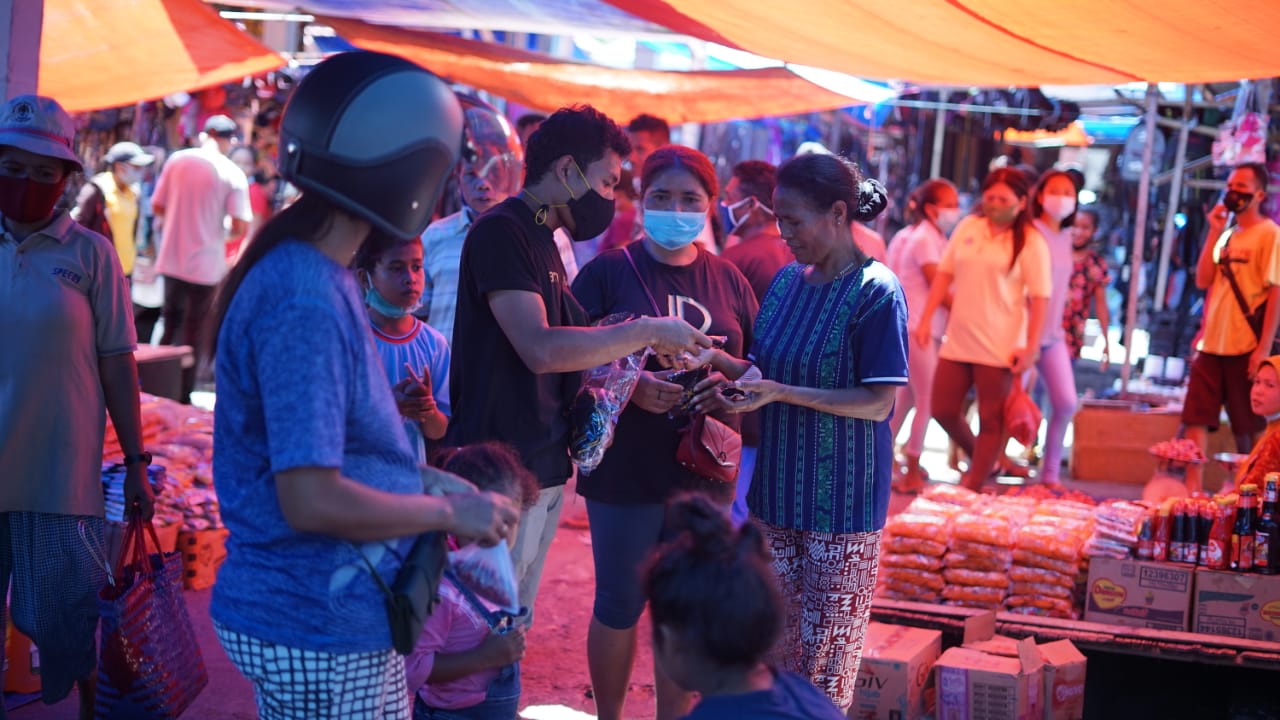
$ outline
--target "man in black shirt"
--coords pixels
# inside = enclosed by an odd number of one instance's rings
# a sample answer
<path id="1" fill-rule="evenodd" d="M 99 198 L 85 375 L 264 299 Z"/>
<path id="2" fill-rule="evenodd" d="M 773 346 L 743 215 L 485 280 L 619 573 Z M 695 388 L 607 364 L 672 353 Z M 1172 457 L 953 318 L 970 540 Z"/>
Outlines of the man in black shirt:
<path id="1" fill-rule="evenodd" d="M 499 204 L 474 222 L 462 250 L 450 382 L 453 409 L 448 438 L 457 445 L 496 440 L 512 444 L 543 487 L 536 505 L 524 512 L 513 553 L 522 604 L 532 610 L 545 556 L 557 527 L 564 485 L 570 475 L 568 407 L 580 383 L 580 372 L 647 347 L 668 358 L 710 346 L 710 339 L 680 319 L 648 317 L 609 327 L 584 327 L 588 318 L 569 290 L 564 266 L 554 242 L 552 233 L 563 226 L 574 240 L 588 240 L 605 231 L 613 217 L 613 193 L 630 144 L 622 128 L 590 106 L 559 109 L 530 136 L 525 161 L 525 185 L 518 195 Z"/>

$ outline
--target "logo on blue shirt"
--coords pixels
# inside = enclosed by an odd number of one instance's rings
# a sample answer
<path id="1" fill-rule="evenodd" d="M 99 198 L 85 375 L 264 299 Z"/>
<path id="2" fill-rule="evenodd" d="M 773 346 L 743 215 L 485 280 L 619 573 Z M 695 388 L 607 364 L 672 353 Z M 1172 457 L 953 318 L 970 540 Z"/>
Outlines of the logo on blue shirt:
<path id="1" fill-rule="evenodd" d="M 52 273 L 53 277 L 59 277 L 78 285 L 82 279 L 81 275 L 70 270 L 60 267 L 55 267 Z"/>

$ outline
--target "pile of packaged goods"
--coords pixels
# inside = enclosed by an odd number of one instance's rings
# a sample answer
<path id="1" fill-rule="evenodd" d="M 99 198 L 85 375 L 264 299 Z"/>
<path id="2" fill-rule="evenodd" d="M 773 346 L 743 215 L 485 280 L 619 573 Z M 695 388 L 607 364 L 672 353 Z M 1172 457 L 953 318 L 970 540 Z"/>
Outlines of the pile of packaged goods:
<path id="1" fill-rule="evenodd" d="M 1090 557 L 1110 557 L 1120 559 L 1130 557 L 1141 542 L 1143 523 L 1149 512 L 1149 508 L 1141 503 L 1117 500 L 1102 502 L 1095 510 L 1095 529 L 1084 548 L 1085 554 Z"/>
<path id="2" fill-rule="evenodd" d="M 143 427 L 143 446 L 153 454 L 153 464 L 150 472 L 153 488 L 156 492 L 156 524 L 181 523 L 183 531 L 189 532 L 223 527 L 216 495 L 212 487 L 213 413 L 167 399 L 143 394 L 141 404 Z M 115 495 L 114 484 L 123 484 L 123 472 L 118 468 L 111 468 L 124 457 L 114 427 L 108 417 L 103 453 L 103 480 L 108 499 Z"/>
<path id="3" fill-rule="evenodd" d="M 1079 605 L 1078 591 L 1087 575 L 1087 561 L 1083 553 L 1084 545 L 1094 532 L 1094 508 L 1081 502 L 1069 500 L 1050 500 L 1037 506 L 1029 522 L 1015 530 L 1013 560 L 1009 573 L 1012 583 L 1006 605 L 1011 612 L 1069 619 L 1077 619 L 1076 609 Z"/>
<path id="4" fill-rule="evenodd" d="M 1094 531 L 1094 510 L 1087 497 L 1074 495 L 1069 500 L 1051 490 L 995 496 L 983 495 L 949 485 L 933 485 L 912 502 L 904 512 L 889 519 L 885 527 L 877 595 L 884 598 L 925 602 L 943 601 L 952 605 L 1075 619 L 1082 577 L 1088 573 L 1082 549 Z"/>

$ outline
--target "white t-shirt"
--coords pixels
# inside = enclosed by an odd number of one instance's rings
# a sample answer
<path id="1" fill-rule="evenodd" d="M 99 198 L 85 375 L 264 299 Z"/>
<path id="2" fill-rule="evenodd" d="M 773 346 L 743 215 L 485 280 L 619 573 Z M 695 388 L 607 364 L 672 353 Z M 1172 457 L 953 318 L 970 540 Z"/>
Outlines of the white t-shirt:
<path id="1" fill-rule="evenodd" d="M 947 240 L 934 224 L 926 220 L 919 223 L 913 228 L 902 230 L 890 244 L 889 252 L 890 267 L 898 277 L 905 295 L 909 312 L 909 329 L 913 332 L 926 305 L 931 286 L 923 271 L 926 265 L 938 265 L 947 245 Z M 933 336 L 940 339 L 945 331 L 948 315 L 947 308 L 939 307 L 932 317 Z"/>
<path id="2" fill-rule="evenodd" d="M 1050 263 L 1052 290 L 1048 300 L 1047 318 L 1063 318 L 1067 292 L 1071 281 L 1074 265 L 1071 231 L 1066 226 L 1056 233 L 1040 220 L 1036 218 L 1033 222 L 1034 227 L 1043 235 L 1047 244 Z M 1047 322 L 1042 334 L 1040 346 L 1046 347 L 1064 339 L 1064 328 L 1061 322 Z"/>
<path id="3" fill-rule="evenodd" d="M 1029 298 L 1050 298 L 1051 288 L 1048 248 L 1043 236 L 1032 226 L 1026 227 L 1024 248 L 1011 270 L 1013 238 L 1011 229 L 992 238 L 988 221 L 981 216 L 968 216 L 956 227 L 939 263 L 939 270 L 952 276 L 953 302 L 940 355 L 942 359 L 1006 368 L 1011 365 L 1014 351 L 1025 346 Z M 1046 323 L 1052 324 L 1052 316 L 1046 316 Z"/>
<path id="4" fill-rule="evenodd" d="M 228 269 L 224 248 L 227 238 L 226 216 L 250 222 L 252 218 L 247 179 L 237 166 L 215 149 L 191 148 L 174 153 L 164 165 L 152 197 L 154 203 L 164 208 L 162 241 L 155 269 L 161 274 L 199 285 L 217 285 Z"/>

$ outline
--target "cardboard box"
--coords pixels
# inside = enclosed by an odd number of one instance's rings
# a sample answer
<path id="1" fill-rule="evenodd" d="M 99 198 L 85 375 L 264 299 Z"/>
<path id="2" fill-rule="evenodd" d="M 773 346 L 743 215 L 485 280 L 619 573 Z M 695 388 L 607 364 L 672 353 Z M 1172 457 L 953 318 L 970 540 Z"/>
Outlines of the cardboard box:
<path id="1" fill-rule="evenodd" d="M 1253 640 L 1280 642 L 1280 575 L 1267 576 L 1254 574 L 1202 569 L 1197 570 L 1195 580 L 1194 631 Z"/>
<path id="2" fill-rule="evenodd" d="M 1065 639 L 1037 646 L 1044 661 L 1044 691 L 1042 695 L 1045 720 L 1082 720 L 1083 716 L 1087 659 L 1070 641 Z"/>
<path id="3" fill-rule="evenodd" d="M 226 556 L 225 541 L 229 533 L 225 528 L 191 532 L 181 532 L 178 537 L 178 550 L 183 553 L 184 587 L 191 590 L 202 590 L 212 587 L 216 580 L 217 571 Z"/>
<path id="4" fill-rule="evenodd" d="M 934 690 L 932 680 L 932 666 L 941 653 L 942 637 L 939 631 L 870 622 L 868 626 L 853 704 L 848 717 L 860 720 L 917 720 L 933 710 Z"/>
<path id="5" fill-rule="evenodd" d="M 1043 660 L 1032 637 L 1017 641 L 994 634 L 995 613 L 987 613 L 965 620 L 965 645 L 945 651 L 934 665 L 937 696 L 936 720 L 1040 720 L 1042 714 Z M 1002 654 L 1011 651 L 1013 656 Z"/>
<path id="6" fill-rule="evenodd" d="M 1085 403 L 1076 414 L 1073 423 L 1073 437 L 1070 457 L 1071 475 L 1074 480 L 1115 482 L 1143 485 L 1149 481 L 1159 466 L 1160 460 L 1149 453 L 1150 446 L 1176 437 L 1181 423 L 1180 413 L 1158 410 L 1144 411 L 1111 405 L 1095 407 Z M 1211 457 L 1218 452 L 1235 452 L 1234 437 L 1224 422 L 1217 431 L 1210 433 L 1207 444 L 1207 455 Z M 1204 488 L 1215 492 L 1229 476 L 1220 463 L 1210 462 L 1202 466 Z"/>
<path id="7" fill-rule="evenodd" d="M 1091 558 L 1086 596 L 1084 620 L 1091 622 L 1180 631 L 1188 631 L 1191 625 L 1191 605 L 1194 583 L 1194 567 L 1189 565 L 1128 559 Z"/>

